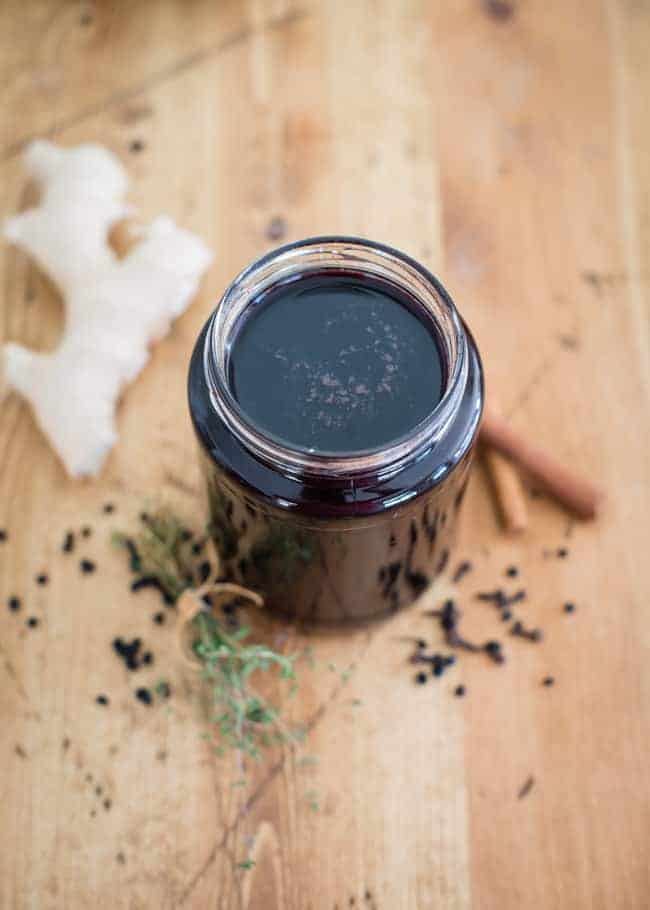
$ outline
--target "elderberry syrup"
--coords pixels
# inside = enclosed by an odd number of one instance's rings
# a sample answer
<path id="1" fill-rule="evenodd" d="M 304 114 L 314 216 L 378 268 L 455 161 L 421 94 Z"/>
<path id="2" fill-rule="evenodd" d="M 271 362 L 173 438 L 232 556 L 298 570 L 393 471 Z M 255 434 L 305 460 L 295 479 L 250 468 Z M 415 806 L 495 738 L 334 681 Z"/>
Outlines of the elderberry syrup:
<path id="1" fill-rule="evenodd" d="M 306 240 L 273 251 L 244 270 L 229 287 L 199 337 L 190 363 L 189 402 L 207 484 L 212 532 L 229 576 L 263 594 L 269 610 L 323 623 L 356 623 L 391 613 L 413 601 L 448 563 L 483 404 L 482 370 L 476 346 L 444 288 L 424 267 L 392 248 L 357 238 L 326 237 Z"/>

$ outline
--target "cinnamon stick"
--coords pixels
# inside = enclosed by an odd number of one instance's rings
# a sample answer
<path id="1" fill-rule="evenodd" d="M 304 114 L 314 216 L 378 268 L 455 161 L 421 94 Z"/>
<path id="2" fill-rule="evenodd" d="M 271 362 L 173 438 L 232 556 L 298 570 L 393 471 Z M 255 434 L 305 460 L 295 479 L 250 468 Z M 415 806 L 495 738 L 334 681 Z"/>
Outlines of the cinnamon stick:
<path id="1" fill-rule="evenodd" d="M 486 406 L 481 427 L 481 438 L 486 444 L 502 454 L 528 473 L 541 487 L 578 516 L 586 519 L 595 517 L 604 497 L 602 491 L 589 481 L 577 475 L 541 449 L 531 444 L 511 427 L 507 421 L 492 409 Z"/>
<path id="2" fill-rule="evenodd" d="M 522 533 L 528 525 L 528 511 L 525 493 L 520 475 L 515 465 L 499 452 L 488 446 L 483 446 L 484 461 L 489 475 L 498 513 L 502 525 L 507 532 L 514 534 Z M 490 403 L 491 413 L 502 416 L 500 405 L 492 395 Z"/>
<path id="3" fill-rule="evenodd" d="M 499 452 L 485 445 L 484 450 L 484 459 L 491 481 L 500 519 L 504 529 L 508 532 L 514 534 L 522 533 L 528 527 L 528 512 L 524 489 L 519 474 L 515 465 Z"/>

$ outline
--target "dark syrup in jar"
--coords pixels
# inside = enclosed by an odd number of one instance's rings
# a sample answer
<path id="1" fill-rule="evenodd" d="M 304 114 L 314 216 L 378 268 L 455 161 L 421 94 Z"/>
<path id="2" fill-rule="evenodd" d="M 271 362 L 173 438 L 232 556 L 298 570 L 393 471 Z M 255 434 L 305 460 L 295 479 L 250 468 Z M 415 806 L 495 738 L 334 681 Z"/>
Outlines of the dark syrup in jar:
<path id="1" fill-rule="evenodd" d="M 210 400 L 204 370 L 205 328 L 196 345 L 189 377 L 190 410 L 201 447 L 210 501 L 212 530 L 228 576 L 262 592 L 270 610 L 322 623 L 356 623 L 393 612 L 414 600 L 448 561 L 459 507 L 463 499 L 482 399 L 482 376 L 477 351 L 469 336 L 469 376 L 453 422 L 435 445 L 394 473 L 379 472 L 343 477 L 296 475 L 268 463 L 244 445 L 225 423 Z M 444 349 L 430 316 L 426 319 L 419 302 L 392 283 L 368 275 L 330 269 L 274 285 L 247 305 L 229 344 L 227 373 L 230 389 L 247 421 L 266 437 L 300 452 L 346 456 L 394 445 L 427 419 L 440 401 L 448 378 Z"/>
<path id="2" fill-rule="evenodd" d="M 231 346 L 229 362 L 230 387 L 244 414 L 259 430 L 289 446 L 313 453 L 353 454 L 386 446 L 411 432 L 439 403 L 443 389 L 445 366 L 433 328 L 416 315 L 411 298 L 390 284 L 371 278 L 353 277 L 344 274 L 304 276 L 285 284 L 278 284 L 259 296 L 249 308 Z"/>

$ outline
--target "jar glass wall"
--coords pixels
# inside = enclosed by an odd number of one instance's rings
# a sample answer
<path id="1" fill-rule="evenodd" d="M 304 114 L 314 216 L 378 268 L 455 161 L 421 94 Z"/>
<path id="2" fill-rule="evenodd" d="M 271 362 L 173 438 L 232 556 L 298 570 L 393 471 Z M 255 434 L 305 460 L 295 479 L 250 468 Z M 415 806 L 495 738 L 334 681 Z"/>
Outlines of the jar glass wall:
<path id="1" fill-rule="evenodd" d="M 263 593 L 269 610 L 322 623 L 356 623 L 391 613 L 412 602 L 448 563 L 483 404 L 482 370 L 475 344 L 444 288 L 428 271 L 407 256 L 387 247 L 357 238 L 327 237 L 307 240 L 276 250 L 249 266 L 232 283 L 198 339 L 190 365 L 189 400 L 209 496 L 211 527 L 227 573 L 238 581 Z M 253 420 L 239 402 L 233 382 L 232 362 L 234 345 L 247 321 L 269 297 L 308 280 L 311 288 L 341 280 L 397 298 L 431 331 L 442 366 L 441 390 L 407 430 L 375 447 L 325 451 L 285 439 Z M 423 376 L 428 363 L 420 363 Z"/>

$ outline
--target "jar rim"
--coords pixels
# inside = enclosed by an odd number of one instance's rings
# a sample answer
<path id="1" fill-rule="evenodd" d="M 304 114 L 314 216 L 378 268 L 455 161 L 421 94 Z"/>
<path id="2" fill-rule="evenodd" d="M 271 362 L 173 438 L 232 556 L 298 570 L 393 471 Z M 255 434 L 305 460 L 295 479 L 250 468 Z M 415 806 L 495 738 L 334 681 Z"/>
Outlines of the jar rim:
<path id="1" fill-rule="evenodd" d="M 465 388 L 468 370 L 468 344 L 463 323 L 449 294 L 440 282 L 428 269 L 406 254 L 388 245 L 354 236 L 324 235 L 299 240 L 269 251 L 244 268 L 227 287 L 208 324 L 203 354 L 203 369 L 212 405 L 237 439 L 258 457 L 291 477 L 322 476 L 353 481 L 355 476 L 371 473 L 383 478 L 392 475 L 429 451 L 442 436 L 453 419 Z M 312 270 L 330 267 L 381 276 L 405 290 L 426 310 L 445 344 L 448 367 L 443 395 L 429 413 L 406 434 L 381 447 L 347 453 L 316 452 L 279 441 L 251 422 L 231 392 L 228 376 L 228 357 L 241 313 L 257 295 L 288 276 L 305 274 Z"/>

